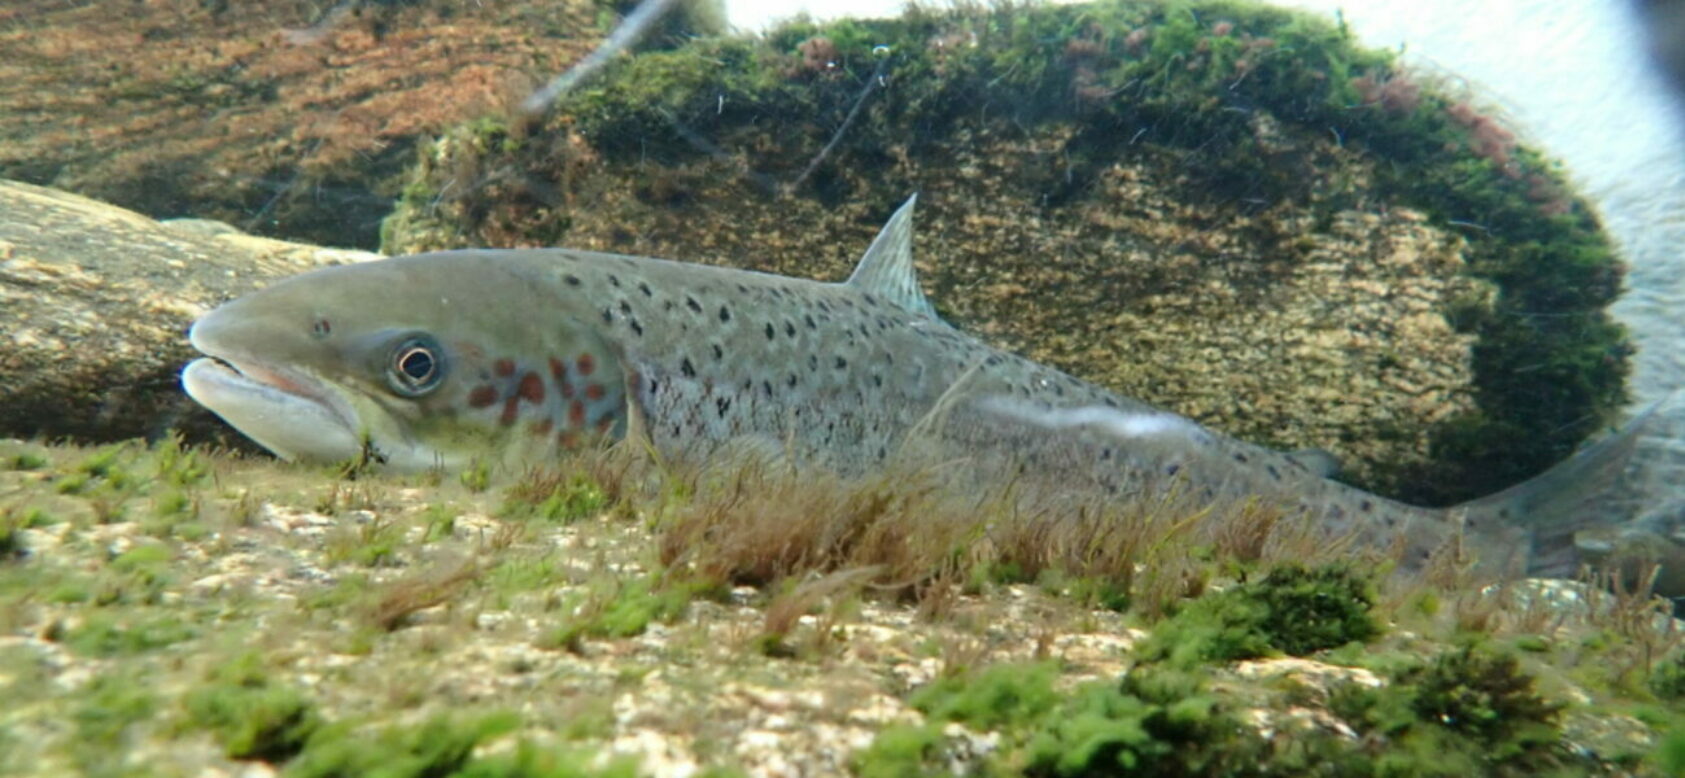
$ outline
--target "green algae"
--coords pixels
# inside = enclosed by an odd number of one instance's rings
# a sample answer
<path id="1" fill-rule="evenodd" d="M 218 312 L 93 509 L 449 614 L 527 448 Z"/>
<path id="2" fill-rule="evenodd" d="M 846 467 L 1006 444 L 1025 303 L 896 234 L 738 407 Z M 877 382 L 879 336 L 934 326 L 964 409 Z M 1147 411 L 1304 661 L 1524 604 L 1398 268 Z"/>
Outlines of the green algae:
<path id="1" fill-rule="evenodd" d="M 1309 570 L 1299 565 L 1282 565 L 1260 580 L 1204 596 L 1187 603 L 1172 617 L 1157 625 L 1138 653 L 1144 661 L 1163 661 L 1174 667 L 1191 668 L 1210 663 L 1265 657 L 1282 653 L 1299 656 L 1373 638 L 1382 631 L 1371 612 L 1375 602 L 1374 583 L 1347 566 L 1329 566 Z"/>
<path id="2" fill-rule="evenodd" d="M 272 762 L 283 762 L 299 753 L 323 722 L 312 701 L 298 689 L 277 683 L 269 676 L 257 654 L 245 654 L 217 668 L 207 684 L 188 693 L 182 702 L 188 726 L 211 731 L 228 756 L 237 759 L 254 759 Z"/>

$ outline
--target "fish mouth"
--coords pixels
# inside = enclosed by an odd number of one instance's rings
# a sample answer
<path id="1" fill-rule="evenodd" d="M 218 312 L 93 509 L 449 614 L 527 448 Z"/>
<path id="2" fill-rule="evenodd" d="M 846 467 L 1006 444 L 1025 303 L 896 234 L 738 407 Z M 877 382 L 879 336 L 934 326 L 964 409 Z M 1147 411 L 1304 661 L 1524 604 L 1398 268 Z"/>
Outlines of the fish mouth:
<path id="1" fill-rule="evenodd" d="M 355 414 L 321 381 L 299 371 L 264 363 L 253 358 L 209 353 L 187 365 L 181 375 L 182 384 L 188 395 L 247 436 L 284 459 L 342 461 L 355 456 L 363 449 Z"/>

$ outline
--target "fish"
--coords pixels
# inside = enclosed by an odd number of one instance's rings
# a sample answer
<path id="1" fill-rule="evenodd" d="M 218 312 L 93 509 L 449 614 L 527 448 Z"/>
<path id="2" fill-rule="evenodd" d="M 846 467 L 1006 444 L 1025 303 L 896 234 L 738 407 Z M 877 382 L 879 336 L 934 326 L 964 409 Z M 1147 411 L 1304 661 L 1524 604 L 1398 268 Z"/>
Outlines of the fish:
<path id="1" fill-rule="evenodd" d="M 1234 439 L 1186 418 L 987 344 L 944 321 L 920 289 L 913 260 L 915 193 L 889 218 L 847 281 L 830 283 L 724 267 L 562 248 L 449 250 L 325 268 L 286 279 L 215 308 L 192 325 L 188 339 L 203 356 L 184 367 L 181 380 L 188 395 L 283 460 L 358 461 L 401 472 L 465 468 L 481 462 L 512 468 L 552 461 L 571 450 L 636 435 L 668 462 L 702 464 L 746 447 L 851 478 L 903 466 L 914 452 L 953 471 L 957 490 L 985 490 L 1007 484 L 1026 498 L 1051 505 L 1099 504 L 1175 492 L 1206 502 L 1265 501 L 1301 515 L 1328 534 L 1396 552 L 1405 568 L 1420 568 L 1451 543 L 1471 548 L 1483 566 L 1504 575 L 1569 576 L 1579 571 L 1574 532 L 1607 519 L 1588 506 L 1615 481 L 1629 458 L 1645 416 L 1548 471 L 1498 494 L 1444 509 L 1406 505 L 1333 480 L 1330 458 L 1315 452 L 1285 452 Z"/>

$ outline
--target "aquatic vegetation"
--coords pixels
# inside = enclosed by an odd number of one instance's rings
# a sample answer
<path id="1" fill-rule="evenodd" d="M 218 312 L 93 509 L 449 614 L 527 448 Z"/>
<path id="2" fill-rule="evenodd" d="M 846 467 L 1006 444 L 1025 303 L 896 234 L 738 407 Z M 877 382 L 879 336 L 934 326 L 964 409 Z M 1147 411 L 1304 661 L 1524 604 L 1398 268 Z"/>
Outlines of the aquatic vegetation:
<path id="1" fill-rule="evenodd" d="M 1398 742 L 1395 753 L 1379 756 L 1381 772 L 1419 759 L 1448 772 L 1471 770 L 1504 774 L 1535 774 L 1574 761 L 1563 744 L 1558 715 L 1564 706 L 1544 700 L 1534 688 L 1534 679 L 1522 670 L 1514 656 L 1479 646 L 1462 646 L 1393 673 L 1391 685 L 1380 690 L 1347 686 L 1336 689 L 1329 708 L 1361 733 L 1376 733 Z"/>
<path id="2" fill-rule="evenodd" d="M 1371 612 L 1374 605 L 1374 583 L 1348 565 L 1333 565 L 1310 569 L 1290 563 L 1273 569 L 1264 578 L 1200 597 L 1186 604 L 1177 613 L 1154 628 L 1152 635 L 1138 653 L 1146 661 L 1164 661 L 1175 667 L 1194 667 L 1211 662 L 1222 662 L 1262 657 L 1280 653 L 1299 656 L 1373 638 L 1381 631 Z"/>
<path id="3" fill-rule="evenodd" d="M 231 660 L 213 673 L 207 684 L 188 693 L 183 702 L 187 726 L 211 730 L 228 755 L 236 759 L 256 759 L 275 763 L 284 762 L 300 752 L 322 723 L 312 701 L 297 689 L 276 683 L 263 668 L 261 658 L 254 654 L 247 654 Z"/>
<path id="4" fill-rule="evenodd" d="M 684 614 L 697 589 L 681 582 L 659 580 L 651 575 L 628 580 L 613 580 L 600 582 L 571 607 L 564 609 L 564 623 L 549 634 L 543 641 L 544 645 L 578 651 L 584 638 L 626 638 L 642 634 L 651 622 L 675 620 Z"/>

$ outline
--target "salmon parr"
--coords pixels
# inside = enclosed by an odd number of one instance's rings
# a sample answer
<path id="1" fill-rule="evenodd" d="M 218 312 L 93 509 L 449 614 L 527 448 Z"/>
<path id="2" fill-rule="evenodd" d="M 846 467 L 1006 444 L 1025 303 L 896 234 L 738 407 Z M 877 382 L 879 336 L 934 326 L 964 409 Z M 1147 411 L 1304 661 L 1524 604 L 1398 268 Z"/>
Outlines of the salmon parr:
<path id="1" fill-rule="evenodd" d="M 913 451 L 948 464 L 958 488 L 1020 487 L 1028 499 L 1069 504 L 1138 498 L 1172 489 L 1204 502 L 1257 498 L 1308 516 L 1331 532 L 1402 550 L 1406 563 L 1418 563 L 1455 538 L 1506 572 L 1558 575 L 1574 572 L 1573 532 L 1587 522 L 1583 505 L 1624 466 L 1637 424 L 1521 487 L 1445 511 L 1412 507 L 1333 482 L 1325 458 L 1254 446 L 981 342 L 939 320 L 913 277 L 911 198 L 886 224 L 848 281 L 836 284 L 665 260 L 559 249 L 447 251 L 324 269 L 286 280 L 217 308 L 194 325 L 190 340 L 204 355 L 182 374 L 188 394 L 285 459 L 340 461 L 359 457 L 400 470 L 462 467 L 474 460 L 530 465 L 596 439 L 638 432 L 667 460 L 699 464 L 745 441 L 799 463 L 857 477 Z"/>

